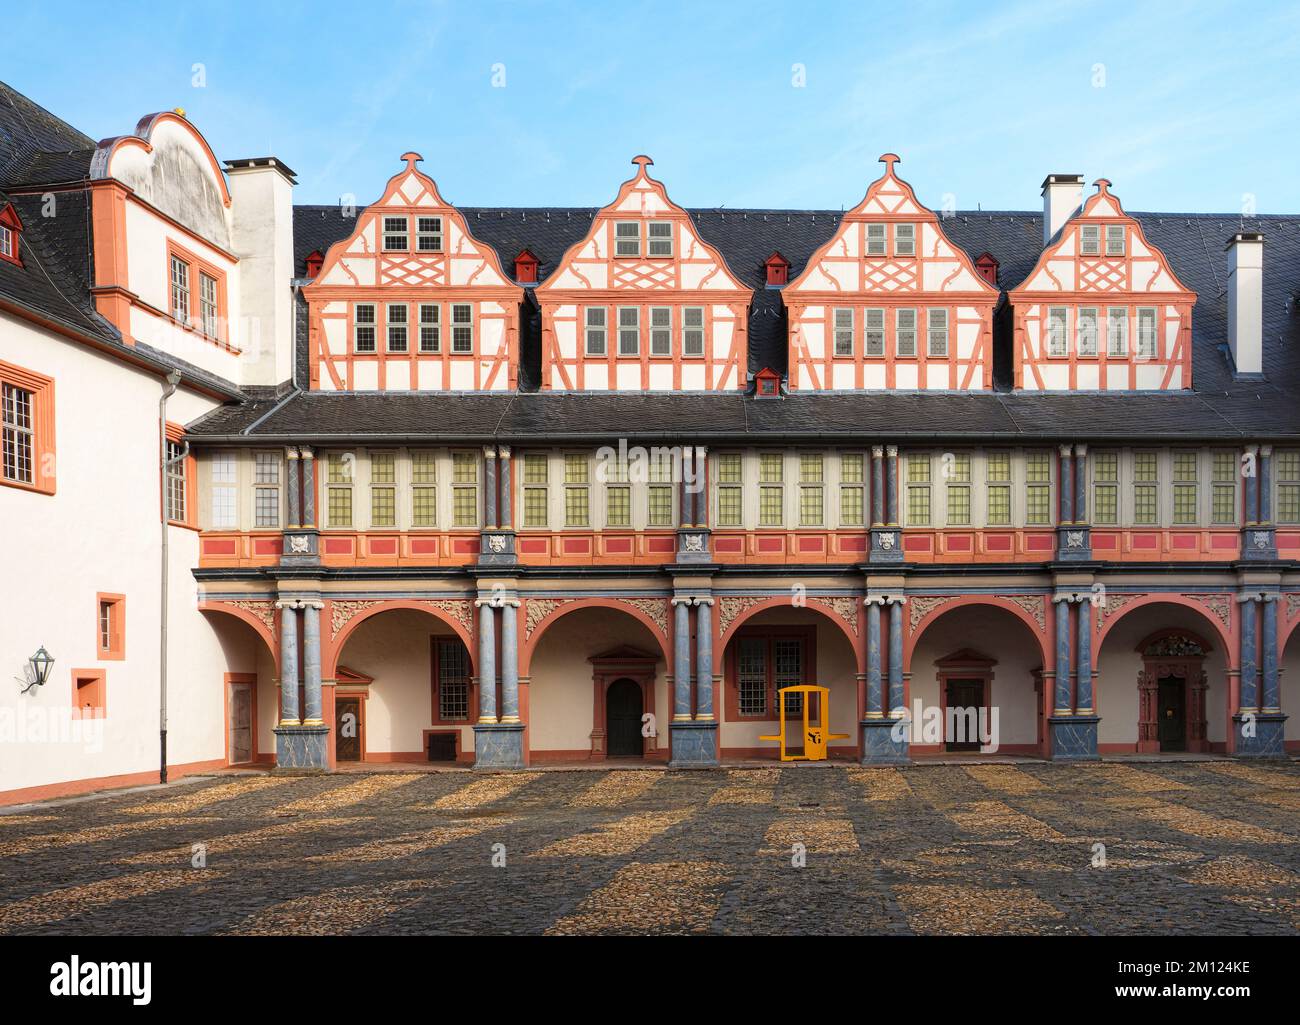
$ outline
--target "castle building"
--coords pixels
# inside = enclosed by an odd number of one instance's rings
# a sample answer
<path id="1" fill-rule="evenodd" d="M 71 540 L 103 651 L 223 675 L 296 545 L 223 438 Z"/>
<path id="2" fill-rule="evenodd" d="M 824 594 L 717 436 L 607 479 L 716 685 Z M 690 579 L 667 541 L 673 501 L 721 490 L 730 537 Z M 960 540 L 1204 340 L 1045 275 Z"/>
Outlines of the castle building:
<path id="1" fill-rule="evenodd" d="M 0 386 L 4 387 L 0 651 L 12 681 L 0 691 L 0 802 L 149 780 L 234 765 L 330 770 L 348 762 L 458 762 L 488 769 L 632 758 L 689 766 L 774 757 L 778 712 L 804 714 L 791 684 L 826 686 L 831 756 L 873 765 L 968 750 L 1076 761 L 1123 753 L 1200 752 L 1279 758 L 1300 745 L 1300 491 L 1300 217 L 1129 212 L 1109 180 L 1048 174 L 1039 210 L 930 210 L 885 153 L 862 198 L 841 210 L 683 209 L 640 155 L 626 180 L 612 169 L 607 203 L 585 208 L 479 208 L 452 204 L 418 152 L 404 153 L 364 207 L 294 205 L 295 173 L 274 157 L 220 160 L 181 111 L 147 115 L 129 133 L 96 142 L 8 87 L 0 86 Z"/>

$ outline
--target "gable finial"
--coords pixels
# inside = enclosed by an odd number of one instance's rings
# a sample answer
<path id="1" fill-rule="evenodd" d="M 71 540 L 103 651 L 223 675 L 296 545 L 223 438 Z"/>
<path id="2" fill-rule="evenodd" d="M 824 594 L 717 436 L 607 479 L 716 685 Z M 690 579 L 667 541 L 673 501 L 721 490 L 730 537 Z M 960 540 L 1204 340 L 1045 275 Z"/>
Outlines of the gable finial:
<path id="1" fill-rule="evenodd" d="M 416 170 L 415 164 L 423 161 L 423 157 L 418 153 L 411 151 L 402 155 L 401 158 L 406 164 L 407 170 Z"/>
<path id="2" fill-rule="evenodd" d="M 886 165 L 886 176 L 894 176 L 894 165 L 900 161 L 900 157 L 893 153 L 885 153 L 879 157 L 878 160 Z"/>
<path id="3" fill-rule="evenodd" d="M 1093 183 L 1098 190 L 1098 195 L 1109 195 L 1109 189 L 1112 184 L 1108 179 L 1100 178 Z"/>
<path id="4" fill-rule="evenodd" d="M 647 174 L 646 170 L 647 166 L 653 165 L 653 160 L 648 156 L 642 154 L 634 157 L 631 162 L 638 166 L 638 176 Z"/>

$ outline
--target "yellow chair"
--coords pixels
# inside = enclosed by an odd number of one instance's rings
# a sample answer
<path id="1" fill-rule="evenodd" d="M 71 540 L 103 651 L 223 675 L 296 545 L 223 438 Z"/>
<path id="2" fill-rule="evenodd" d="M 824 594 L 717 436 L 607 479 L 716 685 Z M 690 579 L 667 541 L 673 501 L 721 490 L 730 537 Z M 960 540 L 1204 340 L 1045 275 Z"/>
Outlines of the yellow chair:
<path id="1" fill-rule="evenodd" d="M 775 736 L 760 736 L 759 740 L 779 742 L 780 748 L 781 761 L 801 760 L 814 761 L 826 760 L 829 740 L 848 739 L 849 734 L 831 734 L 827 732 L 829 720 L 829 688 L 815 685 L 797 685 L 783 688 L 778 691 L 779 734 Z M 788 739 L 786 717 L 787 695 L 801 695 L 803 753 L 789 753 L 787 746 Z"/>

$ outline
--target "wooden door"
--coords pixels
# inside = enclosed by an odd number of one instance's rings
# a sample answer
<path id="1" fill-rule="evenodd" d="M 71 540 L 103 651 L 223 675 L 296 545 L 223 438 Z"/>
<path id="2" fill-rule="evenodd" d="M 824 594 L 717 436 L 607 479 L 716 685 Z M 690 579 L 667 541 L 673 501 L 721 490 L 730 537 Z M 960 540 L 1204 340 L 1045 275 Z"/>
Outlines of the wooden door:
<path id="1" fill-rule="evenodd" d="M 948 728 L 948 709 L 957 709 L 956 723 L 961 730 L 962 735 L 955 737 L 946 736 L 946 751 L 978 751 L 981 745 L 978 736 L 978 716 L 984 705 L 984 687 L 986 682 L 982 679 L 973 678 L 969 679 L 950 679 L 946 682 L 945 701 L 945 732 Z M 974 710 L 973 715 L 967 710 Z"/>
<path id="2" fill-rule="evenodd" d="M 1162 677 L 1158 682 L 1158 735 L 1161 751 L 1186 751 L 1186 688 L 1184 679 L 1176 677 Z"/>
<path id="3" fill-rule="evenodd" d="M 362 757 L 361 731 L 362 727 L 360 697 L 340 697 L 336 699 L 335 718 L 336 761 L 346 761 L 359 762 Z"/>
<path id="4" fill-rule="evenodd" d="M 643 706 L 641 685 L 631 679 L 623 678 L 614 681 L 609 687 L 606 698 L 607 753 L 609 757 L 639 757 L 645 752 L 641 734 Z"/>
<path id="5" fill-rule="evenodd" d="M 254 759 L 252 744 L 253 729 L 252 714 L 252 685 L 245 683 L 232 683 L 231 687 L 230 700 L 230 724 L 229 760 L 232 765 L 251 763 Z"/>

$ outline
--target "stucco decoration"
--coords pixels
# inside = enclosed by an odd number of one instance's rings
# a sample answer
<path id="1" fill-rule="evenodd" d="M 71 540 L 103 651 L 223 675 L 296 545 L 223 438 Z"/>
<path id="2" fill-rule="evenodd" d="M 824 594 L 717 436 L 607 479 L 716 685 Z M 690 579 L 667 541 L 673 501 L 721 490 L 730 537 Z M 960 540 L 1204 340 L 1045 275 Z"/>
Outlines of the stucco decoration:
<path id="1" fill-rule="evenodd" d="M 957 596 L 953 595 L 924 595 L 920 596 L 909 597 L 908 602 L 910 607 L 909 618 L 909 628 L 913 633 L 921 621 L 933 611 L 946 603 L 956 600 Z"/>
<path id="2" fill-rule="evenodd" d="M 270 632 L 274 630 L 274 604 L 272 600 L 232 600 L 221 603 L 238 608 L 252 615 L 265 625 Z"/>
<path id="3" fill-rule="evenodd" d="M 1233 601 L 1232 596 L 1225 594 L 1187 594 L 1183 596 L 1203 606 L 1220 621 L 1225 631 L 1231 631 L 1231 612 Z"/>
<path id="4" fill-rule="evenodd" d="M 666 637 L 668 633 L 668 619 L 667 604 L 664 599 L 648 598 L 622 598 L 622 602 L 635 608 L 653 621 L 661 633 Z"/>
<path id="5" fill-rule="evenodd" d="M 569 603 L 576 599 L 542 599 L 530 598 L 526 601 L 525 624 L 525 639 L 529 638 L 544 619 L 560 606 Z"/>
<path id="6" fill-rule="evenodd" d="M 371 607 L 384 603 L 378 600 L 336 600 L 331 602 L 331 622 L 332 636 L 336 637 L 346 624 L 359 613 Z"/>
<path id="7" fill-rule="evenodd" d="M 1046 626 L 1045 607 L 1045 602 L 1042 595 L 999 595 L 999 599 L 1015 604 L 1029 613 L 1036 623 L 1040 631 L 1044 631 Z"/>
<path id="8" fill-rule="evenodd" d="M 719 601 L 719 633 L 725 635 L 731 624 L 746 610 L 769 599 L 762 597 L 721 597 Z"/>
<path id="9" fill-rule="evenodd" d="M 817 603 L 827 607 L 837 616 L 844 621 L 854 635 L 858 635 L 858 607 L 860 599 L 852 597 L 844 596 L 840 597 L 824 597 L 811 599 Z"/>

